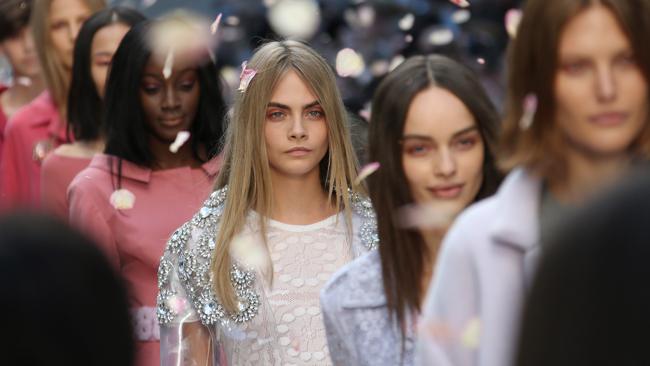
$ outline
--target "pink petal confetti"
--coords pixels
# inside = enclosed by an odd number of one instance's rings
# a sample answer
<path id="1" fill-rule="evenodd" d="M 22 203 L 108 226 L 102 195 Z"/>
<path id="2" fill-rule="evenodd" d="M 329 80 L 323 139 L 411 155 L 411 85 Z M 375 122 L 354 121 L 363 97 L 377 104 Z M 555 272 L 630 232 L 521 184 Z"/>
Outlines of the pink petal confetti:
<path id="1" fill-rule="evenodd" d="M 485 59 L 483 58 L 477 58 L 477 60 L 476 60 L 478 64 L 483 65 L 486 63 Z"/>
<path id="2" fill-rule="evenodd" d="M 109 201 L 112 206 L 117 210 L 124 210 L 133 208 L 135 200 L 135 195 L 127 189 L 120 189 L 113 192 L 110 197 Z"/>
<path id="3" fill-rule="evenodd" d="M 222 16 L 222 13 L 219 13 L 212 24 L 211 23 L 210 30 L 211 34 L 214 35 L 217 33 L 221 20 Z"/>
<path id="4" fill-rule="evenodd" d="M 411 43 L 413 40 L 413 36 L 411 34 L 407 34 L 404 39 L 406 43 Z"/>
<path id="5" fill-rule="evenodd" d="M 141 3 L 142 7 L 147 8 L 152 6 L 158 1 L 156 0 L 142 0 Z"/>
<path id="6" fill-rule="evenodd" d="M 519 126 L 521 130 L 527 130 L 532 126 L 537 109 L 538 101 L 536 95 L 532 93 L 530 93 L 525 96 L 523 103 L 523 113 L 521 118 L 519 122 Z"/>
<path id="7" fill-rule="evenodd" d="M 359 111 L 359 115 L 367 121 L 365 122 L 370 122 L 372 112 L 371 107 L 371 103 L 369 102 L 365 104 L 363 109 Z"/>
<path id="8" fill-rule="evenodd" d="M 360 171 L 357 177 L 354 181 L 354 185 L 358 185 L 365 179 L 376 171 L 380 168 L 380 163 L 378 162 L 371 162 L 363 167 Z"/>
<path id="9" fill-rule="evenodd" d="M 480 319 L 476 318 L 472 318 L 466 325 L 461 335 L 461 342 L 463 346 L 469 349 L 476 349 L 480 342 L 481 324 Z"/>
<path id="10" fill-rule="evenodd" d="M 449 203 L 449 208 L 442 201 L 429 204 L 412 204 L 406 205 L 398 209 L 397 214 L 397 223 L 400 228 L 409 229 L 419 229 L 432 230 L 444 232 L 451 224 L 458 213 L 458 209 L 453 202 Z"/>
<path id="11" fill-rule="evenodd" d="M 414 23 L 415 17 L 413 14 L 409 13 L 399 20 L 398 24 L 399 28 L 403 31 L 407 31 L 411 29 L 412 28 Z"/>
<path id="12" fill-rule="evenodd" d="M 448 0 L 452 3 L 462 8 L 465 8 L 470 6 L 470 3 L 466 0 Z"/>
<path id="13" fill-rule="evenodd" d="M 314 36 L 321 24 L 321 19 L 320 6 L 316 0 L 277 0 L 269 9 L 267 13 L 267 18 L 272 29 L 280 36 L 308 40 Z"/>
<path id="14" fill-rule="evenodd" d="M 241 66 L 242 70 L 240 76 L 240 84 L 238 88 L 238 91 L 243 92 L 241 93 L 245 92 L 248 87 L 248 86 L 256 74 L 257 72 L 256 70 L 248 68 L 247 65 L 247 61 L 244 61 Z"/>
<path id="15" fill-rule="evenodd" d="M 522 17 L 522 11 L 518 9 L 511 9 L 506 12 L 505 19 L 505 27 L 507 32 L 510 37 L 514 39 L 517 33 L 518 27 Z"/>
<path id="16" fill-rule="evenodd" d="M 357 52 L 350 48 L 345 48 L 340 50 L 337 54 L 336 59 L 336 69 L 339 76 L 344 77 L 357 77 L 361 75 L 365 69 L 365 63 L 363 57 Z"/>
<path id="17" fill-rule="evenodd" d="M 172 73 L 173 66 L 174 60 L 174 54 L 173 49 L 170 48 L 165 59 L 163 70 L 163 75 L 165 79 L 169 79 Z"/>
<path id="18" fill-rule="evenodd" d="M 175 295 L 170 297 L 167 301 L 167 306 L 176 314 L 183 314 L 188 308 L 188 304 L 187 300 L 181 297 Z"/>
<path id="19" fill-rule="evenodd" d="M 28 87 L 32 85 L 32 79 L 28 77 L 24 76 L 21 76 L 16 79 L 16 84 Z"/>
<path id="20" fill-rule="evenodd" d="M 173 153 L 177 153 L 180 148 L 190 137 L 190 132 L 186 131 L 179 131 L 177 135 L 174 142 L 169 146 L 169 150 Z"/>

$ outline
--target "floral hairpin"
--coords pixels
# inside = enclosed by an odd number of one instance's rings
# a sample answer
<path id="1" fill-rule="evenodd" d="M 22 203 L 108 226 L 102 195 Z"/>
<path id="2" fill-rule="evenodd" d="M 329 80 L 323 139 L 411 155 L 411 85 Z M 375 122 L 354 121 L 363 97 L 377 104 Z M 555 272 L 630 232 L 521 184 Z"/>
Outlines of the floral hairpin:
<path id="1" fill-rule="evenodd" d="M 239 91 L 243 93 L 245 92 L 249 84 L 255 75 L 256 75 L 257 71 L 253 69 L 247 68 L 247 61 L 242 62 L 242 70 L 240 76 L 240 84 L 238 90 Z"/>

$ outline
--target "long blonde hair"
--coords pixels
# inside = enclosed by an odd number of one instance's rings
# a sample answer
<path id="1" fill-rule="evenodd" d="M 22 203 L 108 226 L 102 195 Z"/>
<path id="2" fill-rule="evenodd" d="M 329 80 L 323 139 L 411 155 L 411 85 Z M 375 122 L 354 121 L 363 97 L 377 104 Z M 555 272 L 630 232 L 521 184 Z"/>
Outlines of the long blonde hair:
<path id="1" fill-rule="evenodd" d="M 320 163 L 321 183 L 338 211 L 344 209 L 348 228 L 351 228 L 351 214 L 349 190 L 357 173 L 357 162 L 350 140 L 347 116 L 332 70 L 326 60 L 305 44 L 287 40 L 266 43 L 257 49 L 248 66 L 258 72 L 243 93 L 236 94 L 231 118 L 227 125 L 224 152 L 224 164 L 217 180 L 216 188 L 229 187 L 217 237 L 215 250 L 211 266 L 215 292 L 223 306 L 230 311 L 237 309 L 237 299 L 231 284 L 230 274 L 231 268 L 230 243 L 243 227 L 248 211 L 254 209 L 259 213 L 262 238 L 266 238 L 265 222 L 273 207 L 270 170 L 264 134 L 267 104 L 279 79 L 289 70 L 295 71 L 316 96 L 325 114 L 328 126 L 329 151 Z"/>
<path id="2" fill-rule="evenodd" d="M 70 72 L 66 71 L 54 48 L 50 33 L 50 8 L 53 0 L 39 0 L 33 2 L 30 22 L 34 43 L 38 56 L 44 78 L 49 92 L 62 117 L 65 117 L 69 87 L 71 76 Z M 106 0 L 82 0 L 93 13 L 106 7 Z"/>

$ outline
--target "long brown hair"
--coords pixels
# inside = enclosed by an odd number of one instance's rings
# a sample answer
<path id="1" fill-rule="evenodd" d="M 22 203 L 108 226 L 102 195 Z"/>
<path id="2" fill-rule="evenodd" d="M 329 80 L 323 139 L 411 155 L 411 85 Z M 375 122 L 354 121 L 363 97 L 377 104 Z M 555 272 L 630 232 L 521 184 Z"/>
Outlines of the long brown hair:
<path id="1" fill-rule="evenodd" d="M 506 102 L 506 112 L 499 149 L 499 166 L 508 171 L 516 166 L 524 166 L 545 179 L 552 174 L 561 180 L 566 174 L 566 164 L 563 158 L 563 144 L 554 120 L 555 107 L 554 98 L 554 84 L 557 67 L 558 46 L 562 31 L 567 22 L 581 11 L 596 4 L 601 4 L 610 10 L 629 39 L 637 62 L 646 80 L 650 80 L 650 50 L 646 36 L 650 33 L 650 7 L 647 0 L 529 0 L 526 4 L 516 37 L 510 46 L 508 54 L 508 92 Z M 533 123 L 530 128 L 523 130 L 518 126 L 523 113 L 522 101 L 528 93 L 534 93 L 538 100 L 538 106 Z M 630 150 L 646 157 L 650 157 L 650 122 L 645 127 Z"/>
<path id="2" fill-rule="evenodd" d="M 272 210 L 272 190 L 269 164 L 263 130 L 267 105 L 279 79 L 289 70 L 295 71 L 316 96 L 325 114 L 328 126 L 329 150 L 320 163 L 320 176 L 323 189 L 334 203 L 338 212 L 344 208 L 347 225 L 351 228 L 351 210 L 348 190 L 357 174 L 357 164 L 348 129 L 347 116 L 332 69 L 322 57 L 308 46 L 299 41 L 268 42 L 257 50 L 247 66 L 258 71 L 245 91 L 236 95 L 232 114 L 226 130 L 226 139 L 224 149 L 224 163 L 217 179 L 216 188 L 228 187 L 228 192 L 218 234 L 211 268 L 214 280 L 214 290 L 223 306 L 230 311 L 236 310 L 236 297 L 230 281 L 231 258 L 230 253 L 230 243 L 243 227 L 247 212 L 252 209 L 259 213 L 262 237 L 266 238 L 265 221 Z"/>
<path id="3" fill-rule="evenodd" d="M 402 136 L 409 107 L 417 94 L 432 86 L 439 87 L 449 91 L 462 101 L 473 115 L 484 143 L 483 181 L 476 198 L 476 200 L 493 194 L 502 178 L 495 166 L 494 153 L 498 130 L 498 114 L 473 72 L 455 61 L 440 55 L 411 57 L 388 75 L 379 85 L 372 102 L 372 114 L 369 132 L 369 159 L 380 163 L 382 168 L 368 178 L 369 195 L 376 211 L 383 282 L 389 311 L 396 319 L 404 335 L 405 315 L 408 310 L 418 314 L 425 294 L 421 287 L 426 265 L 434 261 L 436 253 L 432 254 L 419 231 L 397 228 L 394 215 L 399 208 L 414 202 L 404 172 L 402 161 L 402 149 L 398 139 Z"/>

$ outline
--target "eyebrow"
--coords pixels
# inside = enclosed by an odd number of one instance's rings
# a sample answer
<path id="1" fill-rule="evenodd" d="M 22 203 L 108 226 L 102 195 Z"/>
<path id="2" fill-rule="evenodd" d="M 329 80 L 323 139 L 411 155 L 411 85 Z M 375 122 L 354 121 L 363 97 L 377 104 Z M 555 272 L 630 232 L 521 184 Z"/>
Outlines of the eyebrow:
<path id="1" fill-rule="evenodd" d="M 400 139 L 403 140 L 411 139 L 426 140 L 433 141 L 433 140 L 430 136 L 424 135 L 412 134 L 408 134 L 410 135 L 405 135 Z M 456 132 L 452 135 L 452 139 L 478 129 L 478 127 L 474 125 L 461 130 Z"/>
<path id="2" fill-rule="evenodd" d="M 292 109 L 288 106 L 280 103 L 274 102 L 269 102 L 266 108 L 270 107 L 274 107 L 287 110 L 291 110 Z M 319 101 L 314 101 L 312 102 L 307 104 L 302 107 L 303 110 L 311 108 L 316 106 L 320 106 L 320 105 Z"/>

